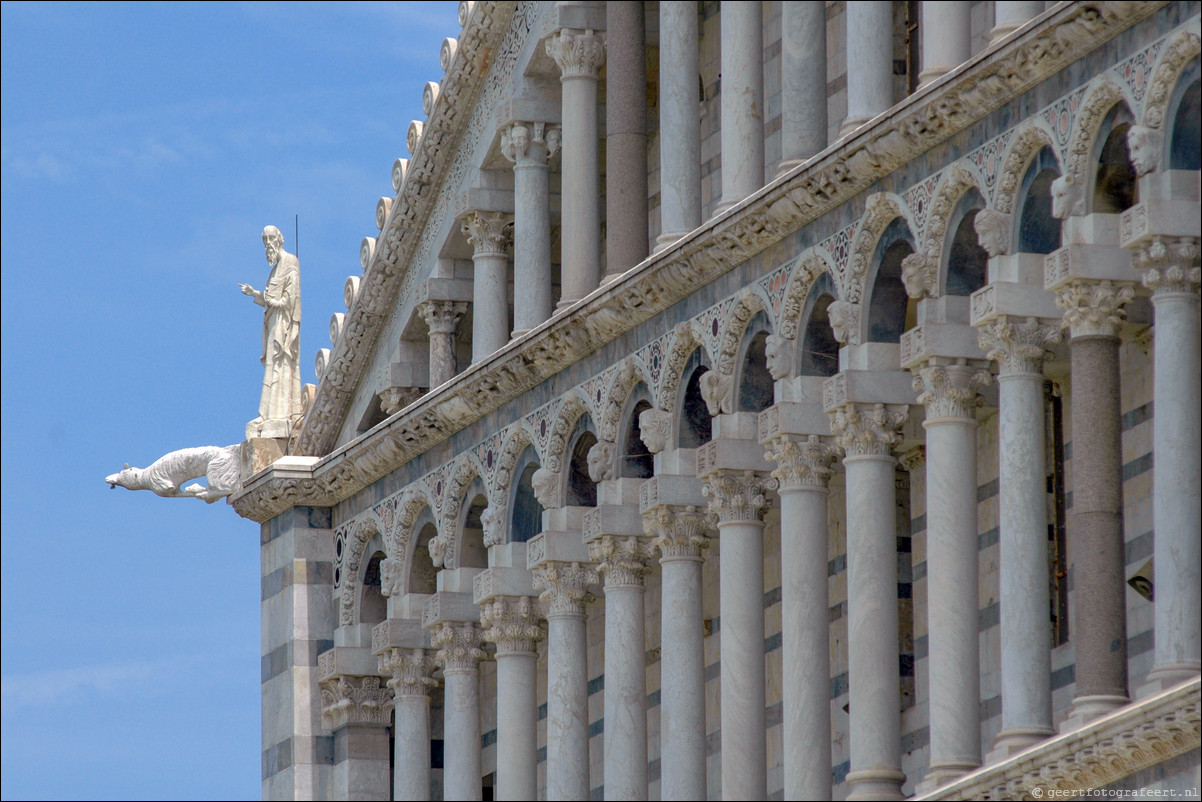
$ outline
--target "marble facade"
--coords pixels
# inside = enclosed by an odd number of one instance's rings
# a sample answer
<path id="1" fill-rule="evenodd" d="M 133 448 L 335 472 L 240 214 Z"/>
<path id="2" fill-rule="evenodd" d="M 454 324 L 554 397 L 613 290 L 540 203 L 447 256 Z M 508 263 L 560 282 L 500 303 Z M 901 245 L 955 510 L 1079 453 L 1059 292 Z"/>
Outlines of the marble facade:
<path id="1" fill-rule="evenodd" d="M 460 36 L 442 43 L 442 80 L 431 82 L 369 239 L 316 387 L 283 457 L 243 480 L 229 503 L 263 527 L 263 793 L 265 798 L 399 799 L 1012 798 L 1047 788 L 1199 787 L 1199 572 L 1199 6 L 1197 2 L 935 3 L 621 3 L 477 1 L 459 3 Z M 1154 556 L 1152 601 L 1126 584 Z"/>

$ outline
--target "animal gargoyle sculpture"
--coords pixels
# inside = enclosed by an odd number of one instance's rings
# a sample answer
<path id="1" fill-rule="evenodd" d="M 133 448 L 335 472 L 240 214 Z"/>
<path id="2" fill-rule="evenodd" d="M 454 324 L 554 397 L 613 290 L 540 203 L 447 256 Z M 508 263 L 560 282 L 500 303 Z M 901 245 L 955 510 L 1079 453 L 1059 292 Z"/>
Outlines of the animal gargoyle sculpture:
<path id="1" fill-rule="evenodd" d="M 168 453 L 146 468 L 131 468 L 127 462 L 123 470 L 104 479 L 113 489 L 118 485 L 131 490 L 150 490 L 162 497 L 195 497 L 210 503 L 229 495 L 237 489 L 240 477 L 240 443 L 226 447 L 208 446 L 181 449 Z M 201 477 L 207 478 L 208 487 L 196 483 L 182 488 L 183 482 Z"/>

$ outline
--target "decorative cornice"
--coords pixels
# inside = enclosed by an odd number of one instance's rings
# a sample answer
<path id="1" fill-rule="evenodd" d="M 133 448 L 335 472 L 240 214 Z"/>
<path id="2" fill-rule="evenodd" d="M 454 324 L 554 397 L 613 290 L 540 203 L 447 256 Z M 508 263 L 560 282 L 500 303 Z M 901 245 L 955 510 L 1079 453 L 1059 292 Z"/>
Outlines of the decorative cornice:
<path id="1" fill-rule="evenodd" d="M 392 693 L 388 687 L 382 686 L 382 679 L 377 676 L 362 676 L 336 675 L 320 682 L 323 726 L 330 732 L 352 724 L 372 725 L 384 727 L 391 723 Z"/>
<path id="2" fill-rule="evenodd" d="M 460 118 L 474 102 L 487 70 L 482 69 L 489 47 L 495 47 L 514 9 L 513 2 L 479 2 L 460 38 L 456 55 L 405 181 L 339 342 L 296 442 L 299 453 L 327 455 L 314 469 L 315 478 L 266 476 L 230 498 L 239 515 L 263 522 L 296 503 L 333 504 L 364 487 L 649 318 L 849 200 L 892 171 L 959 132 L 1167 4 L 1118 0 L 1061 6 L 1048 13 L 1046 23 L 982 52 L 946 84 L 920 91 L 813 160 L 770 183 L 749 198 L 530 332 L 466 371 L 366 437 L 330 453 L 370 360 L 359 357 L 372 351 L 400 291 L 417 246 L 416 232 L 427 224 L 443 171 L 458 142 Z"/>
<path id="3" fill-rule="evenodd" d="M 587 563 L 548 561 L 533 569 L 535 587 L 545 589 L 539 599 L 547 608 L 546 615 L 548 619 L 560 616 L 583 616 L 588 605 L 597 599 L 587 588 L 599 584 L 601 580 L 595 565 Z"/>
<path id="4" fill-rule="evenodd" d="M 774 478 L 762 476 L 753 471 L 717 470 L 707 475 L 702 491 L 709 500 L 709 512 L 717 517 L 718 524 L 733 522 L 760 522 L 772 505 L 766 493 L 777 488 L 779 482 Z"/>
<path id="5" fill-rule="evenodd" d="M 765 458 L 776 463 L 777 467 L 771 474 L 779 483 L 779 492 L 785 493 L 790 491 L 815 488 L 826 489 L 832 474 L 832 464 L 841 454 L 839 447 L 814 434 L 806 436 L 781 433 L 774 437 L 768 447 Z"/>
<path id="6" fill-rule="evenodd" d="M 541 616 L 537 600 L 529 596 L 501 596 L 480 605 L 482 634 L 483 640 L 496 643 L 498 655 L 535 652 L 535 644 L 544 638 L 544 633 L 539 624 Z"/>

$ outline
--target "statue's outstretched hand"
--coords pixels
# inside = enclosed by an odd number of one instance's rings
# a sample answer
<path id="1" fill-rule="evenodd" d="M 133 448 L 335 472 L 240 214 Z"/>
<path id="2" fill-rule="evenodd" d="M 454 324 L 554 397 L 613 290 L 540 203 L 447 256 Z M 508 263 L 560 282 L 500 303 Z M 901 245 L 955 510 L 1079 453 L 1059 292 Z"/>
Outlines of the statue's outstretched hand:
<path id="1" fill-rule="evenodd" d="M 250 285 L 244 283 L 240 283 L 239 286 L 243 294 L 253 297 L 256 295 L 257 291 L 253 289 Z"/>

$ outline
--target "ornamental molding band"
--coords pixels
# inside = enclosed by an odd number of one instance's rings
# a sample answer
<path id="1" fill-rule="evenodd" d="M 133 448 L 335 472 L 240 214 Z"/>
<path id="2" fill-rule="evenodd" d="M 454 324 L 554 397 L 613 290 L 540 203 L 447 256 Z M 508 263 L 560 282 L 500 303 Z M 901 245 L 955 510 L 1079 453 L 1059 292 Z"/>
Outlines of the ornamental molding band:
<path id="1" fill-rule="evenodd" d="M 1042 375 L 1042 367 L 1044 360 L 1052 356 L 1048 346 L 1060 342 L 1062 338 L 1060 327 L 1036 318 L 1012 318 L 1002 315 L 978 326 L 978 343 L 989 359 L 997 362 L 999 366 L 999 378 L 1017 375 Z"/>
<path id="2" fill-rule="evenodd" d="M 588 589 L 601 584 L 601 578 L 596 566 L 589 563 L 549 561 L 532 569 L 534 576 L 534 587 L 544 589 L 539 598 L 546 609 L 546 618 L 565 616 L 584 617 L 587 606 L 595 602 L 596 598 Z"/>
<path id="3" fill-rule="evenodd" d="M 842 456 L 841 449 L 827 438 L 816 435 L 797 435 L 781 433 L 774 436 L 768 445 L 764 458 L 776 463 L 777 467 L 771 474 L 779 483 L 779 492 L 783 493 L 797 490 L 814 489 L 825 490 L 833 473 L 832 464 Z"/>
<path id="4" fill-rule="evenodd" d="M 1069 329 L 1072 338 L 1089 337 L 1118 337 L 1126 312 L 1122 307 L 1134 297 L 1134 288 L 1132 284 L 1107 281 L 1074 281 L 1056 291 L 1056 307 L 1065 311 L 1062 327 Z"/>
<path id="5" fill-rule="evenodd" d="M 447 385 L 415 402 L 370 435 L 329 454 L 369 361 L 354 356 L 372 350 L 402 290 L 419 244 L 406 232 L 423 230 L 438 201 L 440 186 L 461 134 L 451 120 L 473 104 L 488 70 L 481 69 L 489 47 L 495 47 L 514 10 L 514 3 L 482 2 L 475 5 L 406 178 L 362 280 L 357 297 L 296 440 L 298 453 L 330 455 L 310 466 L 307 477 L 266 472 L 231 498 L 238 514 L 263 522 L 299 500 L 337 502 L 386 474 L 388 467 L 407 461 L 664 309 L 848 200 L 890 172 L 958 132 L 1165 5 L 1161 2 L 1105 2 L 1063 6 L 1049 12 L 1045 23 L 971 59 L 966 70 L 936 92 L 918 92 L 802 170 L 778 178 L 741 205 L 665 249 L 464 372 Z M 843 328 L 845 343 L 859 338 L 850 326 Z"/>
<path id="6" fill-rule="evenodd" d="M 330 732 L 354 724 L 386 727 L 391 724 L 392 696 L 391 683 L 383 687 L 381 676 L 361 676 L 336 675 L 320 682 L 323 726 Z"/>
<path id="7" fill-rule="evenodd" d="M 1074 796 L 1073 791 L 1105 788 L 1137 773 L 1199 748 L 1202 743 L 1202 717 L 1199 707 L 1202 688 L 1196 678 L 1169 690 L 1123 707 L 1076 730 L 1042 742 L 1036 747 L 1001 762 L 983 768 L 917 799 L 932 800 L 976 800 L 1043 799 Z"/>

